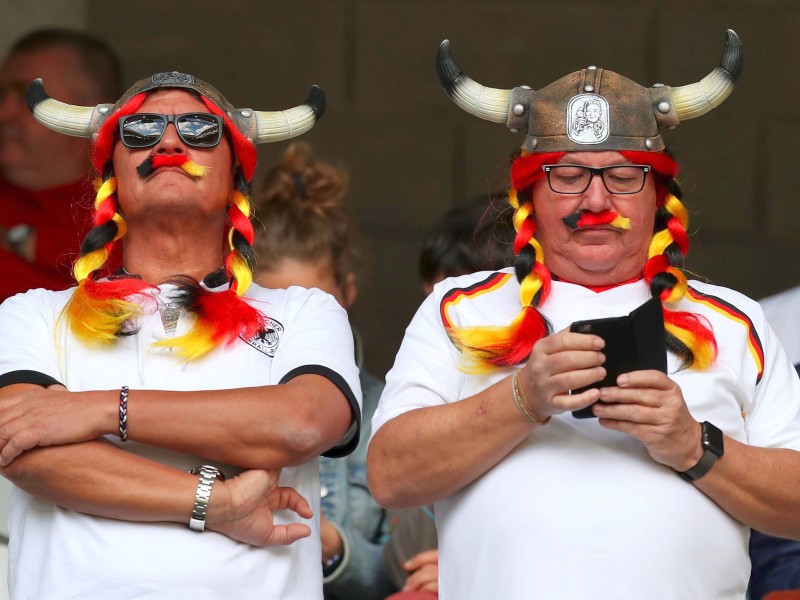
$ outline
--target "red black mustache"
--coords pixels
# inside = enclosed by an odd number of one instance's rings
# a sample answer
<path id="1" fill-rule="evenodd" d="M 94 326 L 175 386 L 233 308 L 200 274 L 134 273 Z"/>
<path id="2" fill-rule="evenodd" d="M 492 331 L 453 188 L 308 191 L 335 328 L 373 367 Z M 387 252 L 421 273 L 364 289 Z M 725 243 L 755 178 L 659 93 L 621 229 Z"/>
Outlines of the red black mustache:
<path id="1" fill-rule="evenodd" d="M 598 213 L 594 213 L 586 211 L 579 211 L 561 219 L 567 226 L 573 229 L 578 229 L 591 226 L 602 225 L 610 225 L 615 228 L 623 230 L 629 230 L 631 225 L 630 219 L 624 217 L 613 211 L 608 210 Z"/>
<path id="2" fill-rule="evenodd" d="M 187 156 L 183 154 L 172 154 L 170 155 L 160 154 L 146 158 L 137 168 L 137 173 L 143 178 L 148 176 L 153 173 L 156 169 L 161 167 L 176 166 L 181 168 L 188 174 L 194 177 L 199 177 L 205 174 L 206 168 L 194 162 Z"/>

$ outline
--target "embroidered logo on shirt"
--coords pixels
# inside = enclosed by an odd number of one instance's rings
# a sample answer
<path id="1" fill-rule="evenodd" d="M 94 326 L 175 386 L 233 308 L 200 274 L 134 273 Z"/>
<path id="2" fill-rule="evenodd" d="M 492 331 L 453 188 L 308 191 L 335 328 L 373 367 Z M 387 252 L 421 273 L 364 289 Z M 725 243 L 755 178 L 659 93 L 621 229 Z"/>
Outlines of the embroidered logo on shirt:
<path id="1" fill-rule="evenodd" d="M 240 336 L 246 343 L 260 352 L 272 358 L 275 354 L 280 338 L 284 330 L 283 325 L 272 318 L 266 317 L 265 321 L 265 329 L 258 333 L 252 338 L 248 340 Z"/>

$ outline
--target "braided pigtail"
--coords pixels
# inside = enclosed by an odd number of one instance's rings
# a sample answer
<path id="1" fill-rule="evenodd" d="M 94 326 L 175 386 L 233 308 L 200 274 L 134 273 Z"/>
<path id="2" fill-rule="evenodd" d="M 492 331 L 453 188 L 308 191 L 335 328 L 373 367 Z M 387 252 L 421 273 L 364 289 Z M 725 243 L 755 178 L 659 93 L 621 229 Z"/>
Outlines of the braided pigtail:
<path id="1" fill-rule="evenodd" d="M 531 190 L 533 183 L 544 175 L 541 165 L 558 161 L 564 153 L 522 154 L 513 161 L 511 173 L 512 184 L 508 195 L 510 204 L 516 210 L 512 220 L 517 233 L 514 241 L 515 273 L 520 285 L 520 295 L 521 311 L 508 326 L 449 327 L 448 332 L 455 345 L 461 350 L 464 358 L 463 369 L 472 372 L 484 372 L 496 367 L 503 367 L 518 364 L 527 359 L 535 342 L 550 333 L 550 325 L 537 308 L 550 294 L 551 274 L 544 264 L 543 250 L 535 237 L 536 226 Z"/>
<path id="2" fill-rule="evenodd" d="M 142 314 L 143 305 L 155 302 L 147 291 L 152 288 L 140 279 L 129 277 L 115 277 L 100 280 L 100 273 L 117 243 L 127 233 L 127 226 L 123 216 L 119 213 L 116 195 L 117 182 L 114 176 L 111 155 L 116 125 L 120 117 L 135 112 L 144 101 L 145 95 L 141 94 L 134 97 L 104 124 L 99 132 L 93 155 L 94 166 L 103 176 L 96 181 L 97 189 L 93 213 L 94 226 L 83 240 L 80 257 L 74 262 L 73 273 L 78 285 L 62 313 L 76 337 L 88 342 L 110 343 L 120 337 L 136 333 L 135 319 Z"/>
<path id="3" fill-rule="evenodd" d="M 657 213 L 654 236 L 651 241 L 644 275 L 654 297 L 660 297 L 664 305 L 676 303 L 686 295 L 687 281 L 683 269 L 685 256 L 688 250 L 688 237 L 686 231 L 688 224 L 688 214 L 680 199 L 681 191 L 675 179 L 668 179 L 659 194 L 663 199 Z M 714 362 L 717 351 L 716 341 L 708 322 L 699 315 L 687 312 L 669 310 L 665 305 L 664 310 L 665 331 L 668 349 L 681 358 L 683 368 L 706 369 Z"/>

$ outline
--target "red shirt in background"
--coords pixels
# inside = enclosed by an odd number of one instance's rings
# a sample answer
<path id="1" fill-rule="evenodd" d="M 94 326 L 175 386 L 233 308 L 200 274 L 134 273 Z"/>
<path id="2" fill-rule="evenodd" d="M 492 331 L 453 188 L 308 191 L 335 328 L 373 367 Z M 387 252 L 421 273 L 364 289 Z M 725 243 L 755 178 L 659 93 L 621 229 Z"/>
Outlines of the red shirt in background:
<path id="1" fill-rule="evenodd" d="M 62 290 L 75 284 L 72 274 L 72 264 L 78 256 L 83 238 L 91 227 L 91 214 L 95 193 L 91 180 L 87 179 L 45 190 L 33 191 L 20 188 L 0 179 L 0 225 L 7 228 L 22 224 L 31 225 L 36 231 L 36 260 L 32 263 L 0 247 L 0 302 L 13 295 L 34 288 Z M 113 264 L 106 265 L 112 269 L 119 265 L 119 260 L 112 258 Z"/>

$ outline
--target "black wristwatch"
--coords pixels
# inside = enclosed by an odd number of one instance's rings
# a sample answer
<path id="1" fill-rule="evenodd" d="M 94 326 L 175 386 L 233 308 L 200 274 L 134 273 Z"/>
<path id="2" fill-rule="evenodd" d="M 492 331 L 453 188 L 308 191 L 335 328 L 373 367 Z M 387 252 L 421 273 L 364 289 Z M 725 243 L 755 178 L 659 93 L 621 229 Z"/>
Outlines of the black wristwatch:
<path id="1" fill-rule="evenodd" d="M 705 421 L 701 424 L 702 432 L 702 438 L 701 443 L 704 453 L 700 460 L 695 466 L 684 472 L 678 472 L 678 475 L 687 481 L 694 481 L 705 475 L 719 458 L 724 454 L 724 448 L 723 435 L 721 430 L 709 422 Z"/>

